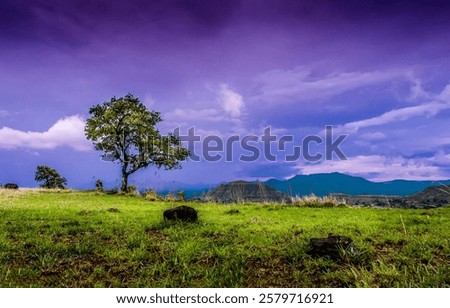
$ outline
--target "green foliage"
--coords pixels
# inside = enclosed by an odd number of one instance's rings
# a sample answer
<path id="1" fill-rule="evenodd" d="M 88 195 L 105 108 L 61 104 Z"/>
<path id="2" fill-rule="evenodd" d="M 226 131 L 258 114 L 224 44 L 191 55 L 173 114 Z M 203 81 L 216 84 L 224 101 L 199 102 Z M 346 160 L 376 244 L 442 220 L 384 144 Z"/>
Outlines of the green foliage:
<path id="1" fill-rule="evenodd" d="M 118 98 L 114 97 L 108 102 L 91 107 L 89 111 L 91 117 L 86 121 L 85 132 L 87 139 L 92 141 L 96 150 L 104 152 L 104 159 L 120 163 L 121 167 L 122 179 L 121 191 L 126 192 L 128 184 L 128 177 L 140 169 L 145 168 L 151 165 L 168 170 L 180 168 L 180 161 L 184 160 L 190 153 L 183 147 L 179 138 L 172 133 L 162 136 L 155 126 L 162 121 L 159 112 L 148 110 L 146 106 L 131 94 L 125 96 Z"/>
<path id="2" fill-rule="evenodd" d="M 40 182 L 40 187 L 49 189 L 56 188 L 60 189 L 64 189 L 66 184 L 67 184 L 67 180 L 63 177 L 54 169 L 50 167 L 46 166 L 38 166 L 35 173 L 35 179 L 39 184 Z"/>
<path id="3" fill-rule="evenodd" d="M 428 210 L 356 208 L 319 208 L 284 206 L 267 206 L 259 204 L 237 205 L 232 206 L 204 203 L 189 203 L 199 211 L 199 222 L 195 224 L 165 223 L 161 214 L 172 205 L 161 201 L 153 202 L 140 198 L 123 195 L 109 195 L 92 192 L 29 190 L 12 191 L 1 189 L 0 196 L 2 222 L 0 226 L 0 287 L 293 287 L 437 287 L 450 288 L 450 269 L 447 262 L 450 251 L 448 233 L 450 226 L 450 207 Z M 342 259 L 314 258 L 307 254 L 309 238 L 326 237 L 328 233 L 345 235 L 353 239 L 355 249 L 342 250 Z"/>
<path id="4" fill-rule="evenodd" d="M 138 190 L 136 186 L 134 185 L 128 185 L 126 192 L 126 194 L 131 195 L 139 196 L 140 195 Z"/>
<path id="5" fill-rule="evenodd" d="M 20 187 L 17 184 L 13 183 L 7 183 L 3 185 L 3 188 L 8 189 L 17 189 Z"/>
<path id="6" fill-rule="evenodd" d="M 97 179 L 95 184 L 96 188 L 97 191 L 102 192 L 104 191 L 103 182 L 99 179 Z"/>

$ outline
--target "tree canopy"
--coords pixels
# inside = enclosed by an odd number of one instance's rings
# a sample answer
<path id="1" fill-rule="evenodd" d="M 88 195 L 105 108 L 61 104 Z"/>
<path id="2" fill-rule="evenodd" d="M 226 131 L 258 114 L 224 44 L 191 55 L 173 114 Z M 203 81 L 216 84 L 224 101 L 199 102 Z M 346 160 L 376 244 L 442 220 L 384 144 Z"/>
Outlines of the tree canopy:
<path id="1" fill-rule="evenodd" d="M 86 121 L 85 134 L 87 138 L 92 141 L 96 150 L 104 152 L 103 159 L 117 162 L 121 165 L 122 181 L 121 190 L 126 192 L 128 188 L 128 177 L 140 169 L 145 168 L 151 165 L 168 170 L 181 168 L 180 162 L 189 156 L 188 150 L 183 147 L 179 138 L 172 133 L 163 136 L 155 126 L 162 120 L 159 112 L 148 110 L 146 106 L 131 94 L 118 98 L 112 97 L 110 101 L 91 107 L 89 111 L 91 117 Z"/>
<path id="2" fill-rule="evenodd" d="M 41 187 L 50 189 L 51 188 L 57 188 L 64 189 L 66 184 L 67 184 L 67 180 L 63 177 L 54 169 L 48 166 L 44 166 L 40 165 L 42 166 L 37 166 L 37 168 L 35 174 L 35 179 L 38 183 L 39 182 Z"/>

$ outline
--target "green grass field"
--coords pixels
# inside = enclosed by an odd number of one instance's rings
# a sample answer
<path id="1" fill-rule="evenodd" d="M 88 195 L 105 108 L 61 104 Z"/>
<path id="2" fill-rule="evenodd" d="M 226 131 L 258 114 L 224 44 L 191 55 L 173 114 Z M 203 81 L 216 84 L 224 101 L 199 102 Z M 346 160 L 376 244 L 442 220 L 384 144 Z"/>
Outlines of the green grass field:
<path id="1" fill-rule="evenodd" d="M 450 207 L 428 210 L 373 209 L 369 208 L 309 208 L 278 205 L 230 205 L 191 203 L 199 211 L 199 223 L 164 223 L 162 216 L 164 210 L 181 203 L 151 202 L 139 197 L 99 194 L 94 192 L 54 191 L 12 191 L 0 190 L 0 287 L 450 287 L 449 257 Z M 306 254 L 310 237 L 326 237 L 328 233 L 350 236 L 354 241 L 358 251 L 336 260 L 313 258 Z"/>

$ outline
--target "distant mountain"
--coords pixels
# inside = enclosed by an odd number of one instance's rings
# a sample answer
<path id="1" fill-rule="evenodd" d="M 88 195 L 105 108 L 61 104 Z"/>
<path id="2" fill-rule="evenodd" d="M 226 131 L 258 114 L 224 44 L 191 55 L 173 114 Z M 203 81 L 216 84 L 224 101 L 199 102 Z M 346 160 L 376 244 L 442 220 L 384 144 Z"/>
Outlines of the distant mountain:
<path id="1" fill-rule="evenodd" d="M 422 191 L 409 197 L 409 199 L 414 201 L 419 204 L 426 204 L 443 205 L 450 204 L 450 187 L 442 185 L 443 186 L 439 186 L 429 187 Z"/>
<path id="2" fill-rule="evenodd" d="M 297 175 L 290 179 L 282 181 L 274 179 L 273 178 L 263 183 L 267 185 L 292 196 L 301 196 L 313 194 L 320 196 L 324 196 L 333 193 L 341 193 L 351 195 L 387 195 L 406 196 L 415 194 L 431 186 L 446 185 L 450 185 L 450 180 L 442 181 L 422 181 L 396 180 L 384 182 L 372 182 L 361 177 L 357 177 L 334 172 L 334 173 L 303 175 Z"/>
<path id="3" fill-rule="evenodd" d="M 258 182 L 258 183 L 242 181 L 229 182 L 231 183 L 222 184 L 208 192 L 203 198 L 206 201 L 212 201 L 224 203 L 232 203 L 255 202 L 291 203 L 291 201 L 289 196 L 273 188 Z"/>

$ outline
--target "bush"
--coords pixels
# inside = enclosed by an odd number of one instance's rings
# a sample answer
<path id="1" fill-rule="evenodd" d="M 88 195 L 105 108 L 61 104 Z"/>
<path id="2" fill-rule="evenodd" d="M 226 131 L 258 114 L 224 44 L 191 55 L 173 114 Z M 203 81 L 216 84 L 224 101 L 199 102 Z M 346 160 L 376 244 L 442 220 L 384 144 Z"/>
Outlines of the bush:
<path id="1" fill-rule="evenodd" d="M 176 193 L 174 193 L 170 192 L 163 197 L 163 200 L 167 202 L 178 202 L 185 201 L 185 192 L 182 190 Z"/>
<path id="2" fill-rule="evenodd" d="M 8 189 L 17 189 L 20 187 L 17 184 L 13 183 L 7 183 L 3 185 L 3 188 Z"/>
<path id="3" fill-rule="evenodd" d="M 140 195 L 138 190 L 137 187 L 133 185 L 129 185 L 127 188 L 126 194 L 131 195 L 139 196 Z"/>
<path id="4" fill-rule="evenodd" d="M 96 186 L 96 190 L 100 192 L 103 192 L 104 191 L 103 182 L 99 179 L 97 179 L 95 186 Z"/>
<path id="5" fill-rule="evenodd" d="M 184 201 L 185 199 L 185 192 L 184 190 L 180 190 L 177 194 L 178 198 L 180 201 Z"/>
<path id="6" fill-rule="evenodd" d="M 328 196 L 323 197 L 319 197 L 313 194 L 312 194 L 308 196 L 298 197 L 293 197 L 292 200 L 292 205 L 302 207 L 324 208 L 335 207 L 345 207 L 346 205 L 337 201 L 334 197 Z"/>
<path id="7" fill-rule="evenodd" d="M 35 173 L 35 180 L 40 183 L 40 187 L 46 188 L 48 189 L 55 188 L 64 189 L 66 184 L 67 184 L 67 180 L 59 174 L 56 170 L 50 167 L 46 166 L 38 166 Z"/>
<path id="8" fill-rule="evenodd" d="M 143 193 L 144 198 L 150 201 L 158 201 L 162 200 L 162 199 L 154 190 L 150 189 Z"/>
<path id="9" fill-rule="evenodd" d="M 180 201 L 178 197 L 177 197 L 172 193 L 168 193 L 168 194 L 164 196 L 164 201 L 169 202 L 176 202 Z"/>
<path id="10" fill-rule="evenodd" d="M 119 190 L 118 192 L 118 188 L 112 188 L 114 189 L 107 190 L 104 192 L 108 195 L 113 195 L 118 194 Z"/>

